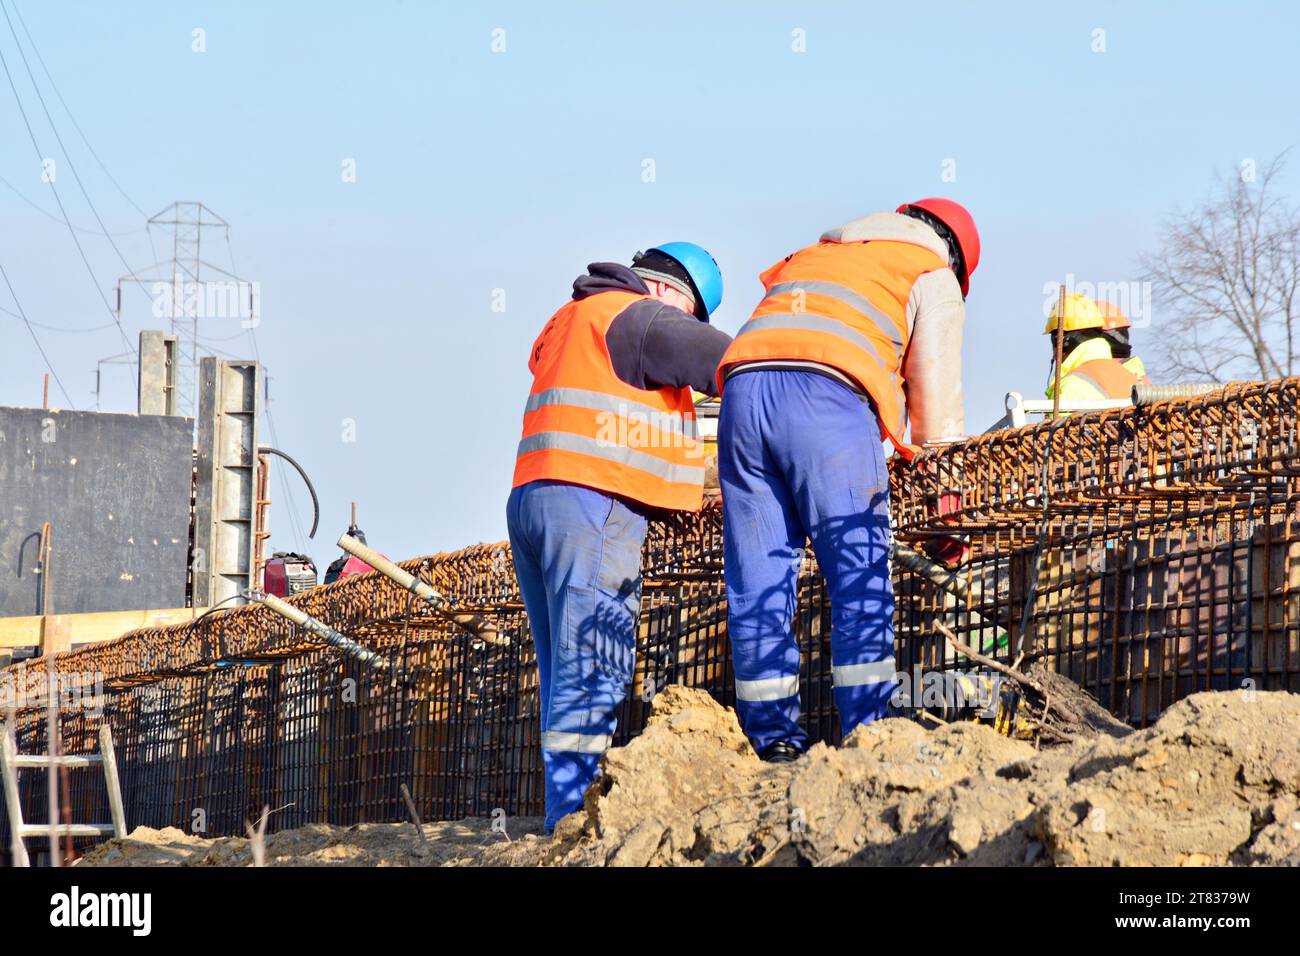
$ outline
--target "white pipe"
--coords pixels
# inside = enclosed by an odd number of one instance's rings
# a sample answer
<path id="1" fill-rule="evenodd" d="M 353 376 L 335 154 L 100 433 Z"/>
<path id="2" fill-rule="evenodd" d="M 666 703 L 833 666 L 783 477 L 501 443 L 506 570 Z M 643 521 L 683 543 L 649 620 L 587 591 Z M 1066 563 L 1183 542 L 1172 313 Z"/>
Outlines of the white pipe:
<path id="1" fill-rule="evenodd" d="M 276 596 L 259 591 L 248 590 L 245 595 L 248 599 L 264 605 L 283 617 L 303 628 L 322 640 L 340 650 L 345 656 L 353 658 L 375 670 L 386 671 L 390 669 L 389 661 L 381 655 L 350 638 Z"/>
<path id="2" fill-rule="evenodd" d="M 361 560 L 400 586 L 428 603 L 449 619 L 459 624 L 487 643 L 506 645 L 510 643 L 510 635 L 502 634 L 497 627 L 477 614 L 455 611 L 450 601 L 438 591 L 389 560 L 354 537 L 345 533 L 336 542 L 340 548 Z"/>

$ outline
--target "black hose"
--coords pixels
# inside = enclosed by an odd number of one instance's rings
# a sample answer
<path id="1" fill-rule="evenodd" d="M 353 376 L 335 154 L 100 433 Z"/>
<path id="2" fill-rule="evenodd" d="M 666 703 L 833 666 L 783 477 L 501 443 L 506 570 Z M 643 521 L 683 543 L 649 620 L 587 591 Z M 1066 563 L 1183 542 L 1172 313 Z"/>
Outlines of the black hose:
<path id="1" fill-rule="evenodd" d="M 318 498 L 313 485 L 306 472 L 296 460 L 286 453 L 271 446 L 263 445 L 257 450 L 263 454 L 273 454 L 282 458 L 294 467 L 303 479 L 311 496 L 313 507 L 313 523 L 308 537 L 313 539 L 317 530 L 320 512 Z"/>

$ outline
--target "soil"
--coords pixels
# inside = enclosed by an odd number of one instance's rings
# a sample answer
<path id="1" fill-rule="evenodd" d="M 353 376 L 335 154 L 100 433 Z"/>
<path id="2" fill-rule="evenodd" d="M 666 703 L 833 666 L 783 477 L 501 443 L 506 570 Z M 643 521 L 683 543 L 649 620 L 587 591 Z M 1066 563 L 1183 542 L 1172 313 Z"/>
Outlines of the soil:
<path id="1" fill-rule="evenodd" d="M 1242 691 L 1197 694 L 1174 705 L 1149 729 L 1126 732 L 1111 725 L 1095 736 L 1048 748 L 1000 736 L 987 726 L 967 722 L 933 727 L 894 717 L 857 729 L 839 749 L 818 744 L 794 764 L 768 765 L 757 759 L 731 712 L 700 691 L 672 686 L 657 695 L 646 731 L 627 745 L 610 751 L 581 811 L 561 820 L 553 838 L 542 835 L 539 819 L 474 819 L 425 825 L 422 842 L 413 824 L 314 825 L 266 835 L 266 865 L 414 866 L 447 865 L 707 866 L 794 865 L 1300 865 L 1300 694 Z M 138 828 L 127 838 L 97 845 L 79 865 L 251 865 L 253 851 L 247 838 L 201 839 L 173 829 Z"/>

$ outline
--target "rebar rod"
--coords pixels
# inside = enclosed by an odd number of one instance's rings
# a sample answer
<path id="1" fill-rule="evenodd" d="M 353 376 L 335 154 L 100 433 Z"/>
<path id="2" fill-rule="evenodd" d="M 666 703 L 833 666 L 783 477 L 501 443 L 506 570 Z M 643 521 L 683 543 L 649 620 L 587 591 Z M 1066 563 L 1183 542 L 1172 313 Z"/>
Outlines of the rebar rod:
<path id="1" fill-rule="evenodd" d="M 1149 725 L 1166 707 L 1193 692 L 1239 687 L 1300 692 L 1300 379 L 1229 384 L 1190 398 L 1076 414 L 981 436 L 888 465 L 894 538 L 895 654 L 899 671 L 961 681 L 971 659 L 953 650 L 962 644 L 1005 666 L 1033 627 L 1032 659 L 1092 692 L 1108 710 L 1137 727 Z M 45 751 L 47 689 L 53 677 L 60 691 L 59 748 L 65 755 L 91 752 L 101 726 L 110 727 L 117 746 L 123 804 L 132 825 L 192 827 L 193 807 L 203 807 L 209 836 L 243 833 L 243 822 L 263 806 L 292 806 L 283 824 L 407 820 L 403 782 L 424 822 L 502 810 L 511 815 L 536 814 L 542 801 L 538 669 L 508 546 L 502 542 L 395 564 L 402 575 L 359 574 L 299 595 L 289 604 L 346 644 L 255 604 L 212 611 L 180 626 L 144 629 L 72 652 L 24 660 L 0 672 L 0 697 L 23 753 Z M 631 693 L 619 708 L 616 745 L 641 731 L 657 688 L 683 682 L 734 706 L 720 508 L 653 519 L 643 549 L 643 583 Z M 811 740 L 839 742 L 831 663 L 832 605 L 812 557 L 798 567 L 794 635 L 803 656 L 801 721 Z M 105 819 L 105 789 L 92 770 L 70 765 L 65 802 L 77 820 Z M 970 559 L 954 572 L 927 562 L 917 549 L 931 537 L 957 534 L 970 543 Z M 439 612 L 412 579 L 444 598 L 456 613 L 476 615 L 513 641 L 491 644 Z M 27 819 L 41 819 L 46 778 L 23 771 L 17 785 Z M 943 491 L 960 494 L 960 511 L 938 515 L 935 503 Z M 401 672 L 418 673 L 419 683 L 393 679 Z"/>

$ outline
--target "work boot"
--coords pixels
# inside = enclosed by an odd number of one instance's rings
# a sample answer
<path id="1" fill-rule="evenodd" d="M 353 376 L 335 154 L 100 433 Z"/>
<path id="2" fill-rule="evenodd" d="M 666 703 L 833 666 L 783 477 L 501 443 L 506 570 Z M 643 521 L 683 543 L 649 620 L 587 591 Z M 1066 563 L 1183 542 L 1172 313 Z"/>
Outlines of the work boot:
<path id="1" fill-rule="evenodd" d="M 766 762 L 779 764 L 795 762 L 803 753 L 793 745 L 785 741 L 775 741 L 759 753 L 760 759 Z"/>

